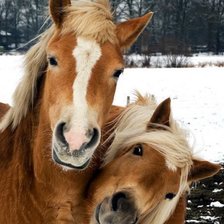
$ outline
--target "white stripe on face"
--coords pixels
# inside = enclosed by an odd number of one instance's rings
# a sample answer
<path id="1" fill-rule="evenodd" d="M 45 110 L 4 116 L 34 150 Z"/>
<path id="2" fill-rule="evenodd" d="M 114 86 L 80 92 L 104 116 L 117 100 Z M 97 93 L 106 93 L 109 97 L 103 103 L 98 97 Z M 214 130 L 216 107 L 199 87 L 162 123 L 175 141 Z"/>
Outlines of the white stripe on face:
<path id="1" fill-rule="evenodd" d="M 77 45 L 73 51 L 73 56 L 75 57 L 76 61 L 76 69 L 77 75 L 73 84 L 73 103 L 75 110 L 74 109 L 73 117 L 72 121 L 75 129 L 79 131 L 84 131 L 84 129 L 88 128 L 88 111 L 89 111 L 86 97 L 88 85 L 92 72 L 92 70 L 94 66 L 101 56 L 101 49 L 99 45 L 96 41 L 87 39 L 78 36 L 77 41 Z"/>

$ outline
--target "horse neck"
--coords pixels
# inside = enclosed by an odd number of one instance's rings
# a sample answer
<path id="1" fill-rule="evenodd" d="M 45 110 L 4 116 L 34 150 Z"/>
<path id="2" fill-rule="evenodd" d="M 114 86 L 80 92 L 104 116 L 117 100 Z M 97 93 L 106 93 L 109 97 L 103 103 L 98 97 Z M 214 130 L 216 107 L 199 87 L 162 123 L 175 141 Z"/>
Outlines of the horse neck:
<path id="1" fill-rule="evenodd" d="M 12 129 L 11 125 L 6 128 L 0 135 L 0 156 L 4 158 L 4 161 L 0 160 L 0 165 L 5 168 L 9 169 L 9 174 L 13 169 L 13 165 L 17 166 L 20 170 L 23 175 L 24 183 L 26 179 L 30 181 L 35 179 L 35 163 L 36 157 L 35 159 L 34 151 L 36 143 L 36 138 L 38 134 L 38 128 L 40 124 L 41 119 L 40 112 L 40 107 L 41 107 L 43 83 L 41 79 L 38 83 L 39 84 L 38 89 L 40 94 L 36 96 L 36 101 L 34 106 L 30 107 L 26 115 L 17 126 L 15 129 Z M 0 112 L 4 112 L 9 108 L 5 106 L 1 106 Z M 10 163 L 11 168 L 8 167 Z"/>
<path id="2" fill-rule="evenodd" d="M 113 134 L 116 127 L 116 124 L 117 118 L 125 109 L 124 107 L 114 106 L 112 106 L 109 113 L 106 123 L 103 127 L 102 130 L 102 134 L 101 143 L 97 149 L 94 157 L 93 164 L 95 164 L 96 169 L 97 169 L 102 165 L 105 155 L 108 150 L 114 139 L 114 138 Z M 112 134 L 112 138 L 111 136 Z"/>
<path id="3" fill-rule="evenodd" d="M 13 130 L 10 126 L 3 131 L 0 135 L 0 169 L 1 175 L 5 175 L 5 177 L 1 179 L 6 181 L 9 177 L 15 181 L 12 182 L 18 185 L 22 185 L 23 189 L 26 183 L 28 187 L 32 181 L 34 176 L 33 172 L 32 149 L 34 129 L 32 125 L 33 121 L 33 117 L 29 112 L 26 117 L 21 121 L 20 125 Z"/>

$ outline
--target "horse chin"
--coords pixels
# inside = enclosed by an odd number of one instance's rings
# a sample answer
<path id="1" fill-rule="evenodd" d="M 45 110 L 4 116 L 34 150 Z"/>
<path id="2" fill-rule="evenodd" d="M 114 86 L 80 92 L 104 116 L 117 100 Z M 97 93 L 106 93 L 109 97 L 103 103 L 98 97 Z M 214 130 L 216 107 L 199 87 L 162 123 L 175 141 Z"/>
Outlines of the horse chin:
<path id="1" fill-rule="evenodd" d="M 53 147 L 52 153 L 52 157 L 55 162 L 56 163 L 61 166 L 65 170 L 83 170 L 87 168 L 91 159 L 91 157 L 89 156 L 83 156 L 83 155 L 78 157 L 71 155 L 64 154 L 56 152 L 59 151 Z"/>

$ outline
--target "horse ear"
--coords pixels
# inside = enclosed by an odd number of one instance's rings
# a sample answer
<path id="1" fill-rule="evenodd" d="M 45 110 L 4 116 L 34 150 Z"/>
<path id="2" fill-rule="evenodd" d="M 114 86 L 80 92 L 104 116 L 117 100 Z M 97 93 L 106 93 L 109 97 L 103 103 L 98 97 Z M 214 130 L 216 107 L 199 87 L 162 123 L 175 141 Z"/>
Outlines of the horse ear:
<path id="1" fill-rule="evenodd" d="M 158 126 L 154 124 L 165 125 L 169 127 L 170 125 L 169 121 L 171 112 L 171 108 L 170 103 L 171 105 L 171 100 L 172 99 L 168 98 L 158 105 L 149 122 L 147 125 L 147 129 L 156 128 L 161 128 Z"/>
<path id="2" fill-rule="evenodd" d="M 125 22 L 123 22 L 117 25 L 116 32 L 117 30 L 117 35 L 120 45 L 120 47 L 124 50 L 130 47 L 136 40 L 141 33 L 145 28 L 150 21 L 154 13 L 150 12 L 145 15 L 141 17 L 133 19 L 131 19 Z"/>
<path id="3" fill-rule="evenodd" d="M 199 160 L 193 159 L 193 164 L 190 170 L 190 172 L 188 176 L 188 181 L 191 182 L 197 181 L 200 180 L 205 179 L 214 175 L 221 169 L 221 166 L 219 164 L 215 164 L 204 160 Z"/>
<path id="4" fill-rule="evenodd" d="M 63 21 L 64 13 L 64 8 L 71 5 L 71 0 L 49 0 L 50 12 L 52 18 L 57 27 L 60 27 Z"/>

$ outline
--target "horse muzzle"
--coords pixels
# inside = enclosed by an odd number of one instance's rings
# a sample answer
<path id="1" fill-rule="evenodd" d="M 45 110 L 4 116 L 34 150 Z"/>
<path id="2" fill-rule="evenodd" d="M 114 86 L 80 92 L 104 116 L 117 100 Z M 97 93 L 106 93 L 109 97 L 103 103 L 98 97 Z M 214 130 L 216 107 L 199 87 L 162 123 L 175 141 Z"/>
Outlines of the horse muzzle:
<path id="1" fill-rule="evenodd" d="M 118 224 L 128 224 L 126 223 L 133 224 L 137 224 L 138 222 L 138 215 L 137 208 L 136 208 L 134 200 L 128 192 L 117 192 L 110 197 L 106 197 L 100 204 L 98 204 L 95 210 L 94 216 L 94 224 L 103 224 L 107 223 L 114 224 L 120 223 Z"/>
<path id="2" fill-rule="evenodd" d="M 80 132 L 75 131 L 71 128 L 67 131 L 66 123 L 62 122 L 56 126 L 54 133 L 52 157 L 55 162 L 64 167 L 70 169 L 85 169 L 88 165 L 92 157 L 95 150 L 99 143 L 100 139 L 100 133 L 99 128 L 91 128 L 86 131 Z"/>

